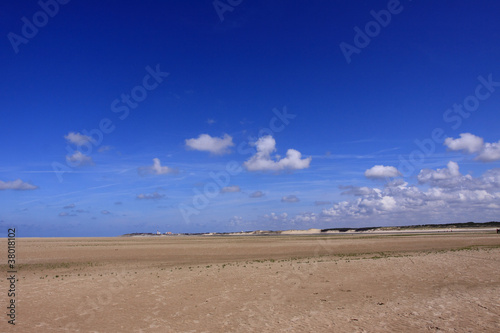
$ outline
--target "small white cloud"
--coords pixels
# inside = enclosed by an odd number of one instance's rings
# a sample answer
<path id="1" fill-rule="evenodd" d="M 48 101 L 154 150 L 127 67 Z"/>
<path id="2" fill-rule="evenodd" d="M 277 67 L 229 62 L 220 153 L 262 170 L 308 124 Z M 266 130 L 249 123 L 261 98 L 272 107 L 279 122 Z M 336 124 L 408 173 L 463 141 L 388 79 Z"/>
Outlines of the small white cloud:
<path id="1" fill-rule="evenodd" d="M 241 190 L 239 186 L 235 185 L 236 186 L 228 186 L 224 187 L 221 189 L 221 193 L 229 193 L 240 192 Z"/>
<path id="2" fill-rule="evenodd" d="M 107 210 L 103 210 L 102 209 L 101 214 L 105 215 L 112 214 Z"/>
<path id="3" fill-rule="evenodd" d="M 251 198 L 259 198 L 264 196 L 265 194 L 261 191 L 256 191 L 252 193 L 248 196 Z"/>
<path id="4" fill-rule="evenodd" d="M 138 194 L 136 198 L 142 200 L 154 200 L 161 199 L 165 197 L 166 196 L 157 192 L 153 192 L 155 193 L 147 194 Z"/>
<path id="5" fill-rule="evenodd" d="M 373 179 L 380 179 L 396 177 L 403 175 L 398 171 L 398 169 L 392 166 L 376 165 L 371 168 L 366 170 L 364 174 L 366 178 Z"/>
<path id="6" fill-rule="evenodd" d="M 360 187 L 354 186 L 348 185 L 350 186 L 339 186 L 339 189 L 346 190 L 340 193 L 343 195 L 347 195 L 362 196 L 372 194 L 374 194 L 374 189 L 367 187 Z"/>
<path id="7" fill-rule="evenodd" d="M 245 224 L 243 218 L 239 216 L 234 216 L 229 219 L 228 225 L 231 226 L 235 227 L 236 226 L 243 226 Z"/>
<path id="8" fill-rule="evenodd" d="M 266 219 L 268 219 L 274 221 L 282 222 L 286 222 L 288 217 L 288 213 L 284 212 L 281 214 L 277 214 L 273 212 L 269 213 L 271 214 L 266 214 L 262 216 Z"/>
<path id="9" fill-rule="evenodd" d="M 459 138 L 455 139 L 451 138 L 446 138 L 444 144 L 446 146 L 452 151 L 462 151 L 468 153 L 476 153 L 482 150 L 484 141 L 483 139 L 470 133 L 461 133 Z"/>
<path id="10" fill-rule="evenodd" d="M 58 216 L 63 217 L 70 215 L 66 212 L 62 212 L 58 214 Z"/>
<path id="11" fill-rule="evenodd" d="M 18 180 L 4 182 L 0 180 L 0 190 L 33 190 L 38 189 L 38 186 L 33 185 L 26 182 L 24 182 L 20 179 L 16 179 Z"/>
<path id="12" fill-rule="evenodd" d="M 68 205 L 67 205 L 62 208 L 66 209 L 70 209 L 75 208 L 75 204 L 73 203 Z"/>
<path id="13" fill-rule="evenodd" d="M 207 124 L 211 125 L 215 123 L 216 121 L 213 119 L 209 118 L 208 120 L 207 118 Z"/>
<path id="14" fill-rule="evenodd" d="M 152 166 L 144 167 L 139 167 L 138 169 L 138 173 L 142 175 L 148 174 L 159 175 L 172 173 L 176 173 L 177 171 L 176 169 L 170 168 L 166 166 L 161 166 L 160 160 L 158 158 L 154 158 L 153 160 L 153 164 Z"/>
<path id="15" fill-rule="evenodd" d="M 482 150 L 476 159 L 481 161 L 484 162 L 491 162 L 500 160 L 500 141 L 499 141 L 495 143 L 485 143 Z"/>
<path id="16" fill-rule="evenodd" d="M 290 195 L 288 196 L 283 196 L 281 200 L 281 202 L 291 203 L 295 203 L 300 201 L 300 199 L 294 195 Z"/>
<path id="17" fill-rule="evenodd" d="M 458 165 L 455 161 L 451 161 L 447 163 L 447 168 L 434 170 L 428 169 L 422 169 L 417 177 L 418 181 L 421 183 L 426 183 L 431 182 L 433 183 L 445 180 L 448 180 L 452 178 L 461 176 Z"/>
<path id="18" fill-rule="evenodd" d="M 72 155 L 67 155 L 66 157 L 66 161 L 72 165 L 80 166 L 87 165 L 94 165 L 94 163 L 93 159 L 89 156 L 85 155 L 79 151 L 75 151 Z"/>
<path id="19" fill-rule="evenodd" d="M 222 138 L 212 137 L 207 134 L 201 134 L 198 138 L 186 139 L 185 142 L 186 145 L 189 149 L 201 151 L 206 151 L 216 155 L 228 154 L 230 151 L 229 147 L 235 146 L 232 140 L 232 137 L 225 133 Z"/>
<path id="20" fill-rule="evenodd" d="M 312 158 L 310 157 L 302 159 L 301 153 L 294 149 L 288 149 L 285 157 L 281 159 L 278 155 L 273 157 L 270 155 L 276 151 L 276 142 L 274 138 L 268 135 L 260 138 L 252 145 L 256 145 L 257 152 L 247 161 L 244 164 L 248 171 L 270 171 L 293 170 L 304 169 L 309 167 Z"/>
<path id="21" fill-rule="evenodd" d="M 302 213 L 298 214 L 292 218 L 291 217 L 290 221 L 292 224 L 305 223 L 309 223 L 316 222 L 317 220 L 317 216 L 315 213 L 311 212 L 304 212 L 306 213 Z"/>
<path id="22" fill-rule="evenodd" d="M 64 136 L 64 137 L 68 142 L 76 145 L 77 146 L 81 146 L 87 143 L 92 143 L 93 141 L 94 140 L 90 137 L 86 135 L 81 134 L 79 133 L 71 132 Z"/>

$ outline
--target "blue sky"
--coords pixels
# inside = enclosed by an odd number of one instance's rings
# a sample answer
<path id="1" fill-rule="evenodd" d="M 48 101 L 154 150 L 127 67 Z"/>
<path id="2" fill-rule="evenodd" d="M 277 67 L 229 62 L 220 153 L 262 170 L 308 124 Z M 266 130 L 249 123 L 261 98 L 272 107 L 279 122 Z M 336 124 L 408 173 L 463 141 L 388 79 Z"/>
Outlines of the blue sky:
<path id="1" fill-rule="evenodd" d="M 18 228 L 18 236 L 112 236 L 132 232 L 192 232 L 375 226 L 498 220 L 500 216 L 500 66 L 500 27 L 497 2 L 440 1 L 307 1 L 71 1 L 41 0 L 3 4 L 0 13 L 1 41 L 0 221 L 1 235 L 12 225 Z"/>

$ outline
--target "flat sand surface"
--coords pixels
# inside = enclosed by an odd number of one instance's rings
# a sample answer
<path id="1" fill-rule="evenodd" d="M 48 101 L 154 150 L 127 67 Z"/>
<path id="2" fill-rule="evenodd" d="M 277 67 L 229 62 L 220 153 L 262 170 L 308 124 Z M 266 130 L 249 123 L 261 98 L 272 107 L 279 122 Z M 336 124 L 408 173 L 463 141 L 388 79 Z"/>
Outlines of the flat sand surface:
<path id="1" fill-rule="evenodd" d="M 364 235 L 290 236 L 142 237 L 17 239 L 16 326 L 8 325 L 6 313 L 8 284 L 2 278 L 0 298 L 3 315 L 0 320 L 0 332 L 500 332 L 500 235 L 491 232 L 475 233 L 416 235 Z M 2 277 L 7 275 L 7 249 L 6 238 L 0 241 Z"/>

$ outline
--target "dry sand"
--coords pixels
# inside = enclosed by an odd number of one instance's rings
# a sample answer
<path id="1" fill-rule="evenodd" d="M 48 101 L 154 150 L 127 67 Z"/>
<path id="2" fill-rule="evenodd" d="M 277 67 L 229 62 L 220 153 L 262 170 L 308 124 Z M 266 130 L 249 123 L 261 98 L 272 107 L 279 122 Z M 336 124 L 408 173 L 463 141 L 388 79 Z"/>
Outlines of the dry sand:
<path id="1" fill-rule="evenodd" d="M 16 326 L 8 325 L 5 313 L 0 322 L 0 332 L 438 332 L 500 332 L 500 235 L 489 233 L 462 233 L 425 235 L 363 235 L 224 237 L 157 237 L 18 239 L 17 248 L 18 266 Z M 7 285 L 2 278 L 0 297 L 2 309 L 7 307 Z M 6 276 L 6 240 L 2 238 L 2 276 Z"/>

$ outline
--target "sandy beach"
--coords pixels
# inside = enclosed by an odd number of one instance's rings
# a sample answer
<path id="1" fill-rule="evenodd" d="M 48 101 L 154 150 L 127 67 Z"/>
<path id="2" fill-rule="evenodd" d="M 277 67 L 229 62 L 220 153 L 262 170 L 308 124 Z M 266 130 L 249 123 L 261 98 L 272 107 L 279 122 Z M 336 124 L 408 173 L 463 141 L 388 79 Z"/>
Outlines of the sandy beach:
<path id="1" fill-rule="evenodd" d="M 401 332 L 496 332 L 500 330 L 500 236 L 492 232 L 472 233 L 457 234 L 353 235 L 304 235 L 240 237 L 236 236 L 76 238 L 17 239 L 16 326 L 9 325 L 4 313 L 0 326 L 2 332 Z M 2 283 L 2 306 L 6 314 L 8 284 Z M 2 276 L 7 276 L 7 254 L 2 251 Z M 1 239 L 1 248 L 7 249 L 6 240 Z"/>

